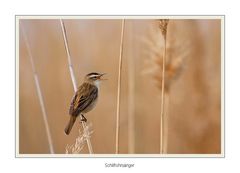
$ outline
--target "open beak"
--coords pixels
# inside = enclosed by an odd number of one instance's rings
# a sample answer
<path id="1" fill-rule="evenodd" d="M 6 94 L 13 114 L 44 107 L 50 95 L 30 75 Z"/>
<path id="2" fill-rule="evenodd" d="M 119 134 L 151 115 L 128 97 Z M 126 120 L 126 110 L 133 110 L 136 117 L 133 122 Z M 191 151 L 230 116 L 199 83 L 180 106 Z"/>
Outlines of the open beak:
<path id="1" fill-rule="evenodd" d="M 102 73 L 99 78 L 101 80 L 108 80 L 103 78 L 102 78 L 105 74 L 106 76 L 106 73 Z"/>

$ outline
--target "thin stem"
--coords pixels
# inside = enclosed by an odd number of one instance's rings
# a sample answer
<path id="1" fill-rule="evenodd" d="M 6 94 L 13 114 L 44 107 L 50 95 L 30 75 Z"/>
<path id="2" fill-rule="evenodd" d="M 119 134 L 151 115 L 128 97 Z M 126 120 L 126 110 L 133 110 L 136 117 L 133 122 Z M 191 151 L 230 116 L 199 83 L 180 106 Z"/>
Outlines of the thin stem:
<path id="1" fill-rule="evenodd" d="M 116 117 L 117 115 L 116 120 L 116 143 L 115 154 L 118 154 L 119 152 L 119 131 L 120 127 L 119 123 L 120 117 L 120 104 L 121 88 L 121 76 L 122 62 L 123 46 L 124 31 L 124 27 L 125 21 L 126 20 L 122 19 L 122 23 L 121 36 L 120 46 L 119 59 L 118 76 L 118 82 L 117 99 L 117 112 Z"/>
<path id="2" fill-rule="evenodd" d="M 37 94 L 39 99 L 40 105 L 42 112 L 42 114 L 44 122 L 46 132 L 49 146 L 50 153 L 53 154 L 54 154 L 54 151 L 52 139 L 48 122 L 46 108 L 45 110 L 45 106 L 41 89 L 39 81 L 38 74 L 37 74 L 34 62 L 32 54 L 28 40 L 23 26 L 22 25 L 22 30 L 23 36 L 27 49 L 28 54 L 31 62 L 32 70 L 34 75 L 35 85 L 37 90 Z"/>
<path id="3" fill-rule="evenodd" d="M 65 48 L 67 53 L 68 63 L 70 73 L 73 85 L 74 90 L 76 93 L 77 89 L 77 86 L 76 79 L 74 74 L 73 65 L 72 65 L 70 53 L 68 43 L 66 31 L 65 25 L 63 20 L 61 18 L 60 21 L 62 32 L 63 35 Z M 93 154 L 93 151 L 91 142 L 89 137 L 85 140 L 87 140 L 87 144 L 88 148 L 90 154 Z M 85 133 L 86 133 L 88 137 L 89 136 L 89 132 L 87 128 L 86 127 L 86 123 L 83 121 L 81 121 L 82 125 L 83 128 Z"/>
<path id="4" fill-rule="evenodd" d="M 64 40 L 64 42 L 65 48 L 67 53 L 68 63 L 70 74 L 72 80 L 73 86 L 75 93 L 77 90 L 77 84 L 74 73 L 73 66 L 71 60 L 70 52 L 68 44 L 68 42 L 67 38 L 65 25 L 62 19 L 60 19 L 61 27 Z"/>
<path id="5" fill-rule="evenodd" d="M 162 80 L 161 95 L 161 107 L 160 122 L 161 122 L 160 129 L 160 154 L 163 154 L 163 133 L 164 125 L 163 121 L 164 115 L 164 105 L 165 99 L 164 101 L 165 85 L 165 67 L 166 51 L 166 39 L 167 37 L 165 33 L 164 38 L 164 49 L 162 63 Z"/>
<path id="6" fill-rule="evenodd" d="M 168 146 L 168 128 L 169 116 L 168 116 L 170 97 L 168 92 L 166 92 L 165 95 L 165 103 L 164 107 L 165 105 L 164 111 L 165 109 L 163 124 L 163 138 L 164 136 L 163 141 L 163 154 L 167 154 Z"/>
<path id="7" fill-rule="evenodd" d="M 128 108 L 128 153 L 133 154 L 135 151 L 135 119 L 134 115 L 135 111 L 135 68 L 134 57 L 132 51 L 129 53 L 128 64 L 128 103 L 129 107 Z M 128 37 L 131 45 L 133 48 L 133 40 L 132 35 L 134 34 L 132 22 L 129 22 L 128 27 L 131 32 Z"/>

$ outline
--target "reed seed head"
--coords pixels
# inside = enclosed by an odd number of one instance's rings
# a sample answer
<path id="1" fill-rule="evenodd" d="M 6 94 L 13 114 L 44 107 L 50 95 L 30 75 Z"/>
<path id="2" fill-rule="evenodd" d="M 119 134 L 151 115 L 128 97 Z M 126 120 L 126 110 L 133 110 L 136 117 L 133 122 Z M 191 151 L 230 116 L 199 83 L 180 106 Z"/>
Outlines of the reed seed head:
<path id="1" fill-rule="evenodd" d="M 85 129 L 83 131 L 79 130 L 79 134 L 75 141 L 75 143 L 70 145 L 67 145 L 65 149 L 65 153 L 68 154 L 80 154 L 86 142 L 91 136 L 91 134 L 94 132 L 89 128 L 93 125 L 89 124 L 91 125 L 86 125 Z"/>
<path id="2" fill-rule="evenodd" d="M 164 36 L 164 39 L 166 39 L 167 30 L 168 22 L 169 24 L 169 19 L 159 19 L 158 22 L 159 27 L 163 36 Z"/>
<path id="3" fill-rule="evenodd" d="M 184 67 L 184 63 L 186 58 L 189 56 L 190 50 L 189 48 L 191 47 L 188 41 L 187 40 L 179 39 L 177 34 L 172 33 L 175 29 L 176 28 L 171 28 L 171 32 L 168 36 L 166 48 L 165 74 L 164 79 L 165 80 L 164 84 L 164 88 L 166 92 L 170 92 L 169 91 L 173 82 L 174 81 L 179 77 Z M 157 31 L 148 36 L 145 41 L 149 49 L 145 51 L 148 57 L 150 57 L 145 60 L 145 66 L 146 66 L 143 72 L 143 74 L 148 74 L 153 77 L 152 78 L 154 82 L 153 82 L 157 87 L 160 91 L 162 88 L 162 76 L 163 60 L 164 42 L 161 36 L 160 37 L 161 33 L 162 35 L 166 33 L 167 26 L 168 22 L 168 20 L 159 20 L 157 21 L 160 25 L 161 32 Z"/>

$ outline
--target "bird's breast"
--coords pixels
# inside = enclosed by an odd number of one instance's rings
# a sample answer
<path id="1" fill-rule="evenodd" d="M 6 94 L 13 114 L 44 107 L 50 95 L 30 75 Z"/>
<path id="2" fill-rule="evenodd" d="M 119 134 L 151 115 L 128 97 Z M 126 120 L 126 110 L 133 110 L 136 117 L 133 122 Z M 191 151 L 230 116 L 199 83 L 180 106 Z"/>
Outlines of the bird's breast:
<path id="1" fill-rule="evenodd" d="M 92 102 L 87 108 L 82 111 L 82 113 L 86 113 L 90 111 L 96 106 L 98 98 L 97 98 L 93 101 Z"/>

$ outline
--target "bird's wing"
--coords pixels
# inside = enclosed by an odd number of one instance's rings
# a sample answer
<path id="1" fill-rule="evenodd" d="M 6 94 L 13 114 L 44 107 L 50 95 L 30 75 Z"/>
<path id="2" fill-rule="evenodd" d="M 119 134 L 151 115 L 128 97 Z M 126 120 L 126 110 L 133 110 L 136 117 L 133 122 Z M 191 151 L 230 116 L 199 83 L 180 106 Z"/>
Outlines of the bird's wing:
<path id="1" fill-rule="evenodd" d="M 69 113 L 71 115 L 77 116 L 80 113 L 88 107 L 97 97 L 98 91 L 97 87 L 91 84 L 85 83 L 81 85 L 78 90 L 75 94 L 71 102 Z M 82 92 L 84 91 L 89 91 L 87 92 Z"/>

